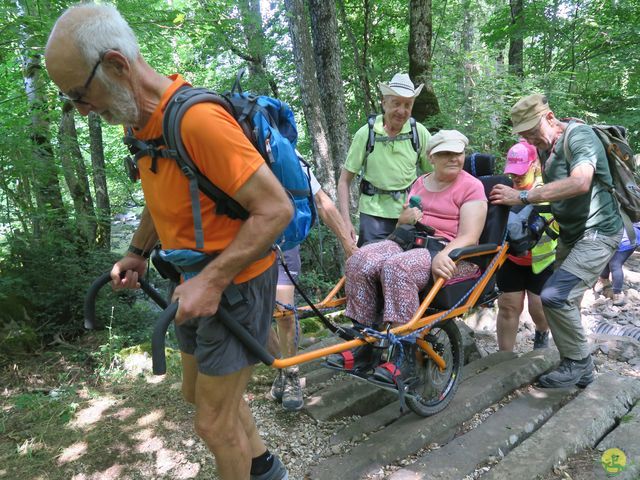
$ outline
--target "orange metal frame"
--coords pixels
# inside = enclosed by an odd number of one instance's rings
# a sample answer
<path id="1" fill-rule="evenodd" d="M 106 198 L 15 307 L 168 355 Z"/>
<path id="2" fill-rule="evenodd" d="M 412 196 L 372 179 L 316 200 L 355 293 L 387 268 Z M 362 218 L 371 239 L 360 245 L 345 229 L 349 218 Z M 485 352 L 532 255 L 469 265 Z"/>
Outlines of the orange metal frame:
<path id="1" fill-rule="evenodd" d="M 460 256 L 459 260 L 480 256 L 493 255 L 491 269 L 468 297 L 464 304 L 450 311 L 446 316 L 442 317 L 442 311 L 423 317 L 436 295 L 444 285 L 444 279 L 438 279 L 421 303 L 418 309 L 409 322 L 389 331 L 395 335 L 400 336 L 405 335 L 425 327 L 424 334 L 426 335 L 435 321 L 448 320 L 460 316 L 472 308 L 476 303 L 487 284 L 498 269 L 502 266 L 506 259 L 508 244 L 505 243 L 491 250 Z M 331 354 L 338 353 L 369 343 L 375 343 L 378 339 L 369 336 L 364 339 L 356 339 L 296 355 L 288 358 L 274 360 L 271 366 L 280 369 L 312 361 Z M 338 293 L 344 285 L 345 280 L 344 276 L 330 292 L 316 307 L 321 308 L 327 308 L 339 306 L 346 303 L 346 297 L 337 298 Z M 436 353 L 426 341 L 418 339 L 417 344 L 436 364 L 441 370 L 447 367 L 443 358 Z M 310 307 L 304 307 L 300 310 L 310 310 Z"/>

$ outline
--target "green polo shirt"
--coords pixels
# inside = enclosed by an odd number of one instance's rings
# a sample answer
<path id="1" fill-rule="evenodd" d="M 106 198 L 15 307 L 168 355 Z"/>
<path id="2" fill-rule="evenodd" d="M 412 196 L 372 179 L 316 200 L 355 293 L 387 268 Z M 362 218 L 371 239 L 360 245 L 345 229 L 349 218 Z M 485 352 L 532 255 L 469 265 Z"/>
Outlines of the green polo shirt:
<path id="1" fill-rule="evenodd" d="M 416 164 L 422 173 L 431 171 L 431 166 L 426 151 L 430 135 L 427 129 L 417 121 L 416 126 L 420 143 L 419 160 L 410 140 L 411 130 L 410 122 L 408 120 L 398 135 L 409 134 L 409 139 L 375 143 L 374 150 L 368 156 L 364 173 L 364 178 L 377 188 L 390 191 L 403 190 L 409 187 L 417 177 Z M 398 218 L 406 201 L 406 193 L 396 200 L 390 194 L 377 194 L 370 196 L 361 194 L 359 198 L 359 212 L 385 218 Z M 355 134 L 347 156 L 344 168 L 354 174 L 360 173 L 364 162 L 369 132 L 369 127 L 365 124 Z M 383 116 L 378 114 L 373 129 L 376 135 L 383 137 L 387 136 L 383 126 Z"/>
<path id="2" fill-rule="evenodd" d="M 572 156 L 570 164 L 564 152 L 565 132 L 555 142 L 554 153 L 544 161 L 543 172 L 543 179 L 547 183 L 569 177 L 572 170 L 582 164 L 588 164 L 594 166 L 594 177 L 590 190 L 584 194 L 567 199 L 551 202 L 552 213 L 560 226 L 560 237 L 565 245 L 572 246 L 582 235 L 585 231 L 592 228 L 607 236 L 614 235 L 621 230 L 623 223 L 613 196 L 609 193 L 607 185 L 613 184 L 604 147 L 589 125 L 576 125 L 570 132 L 568 146 Z"/>

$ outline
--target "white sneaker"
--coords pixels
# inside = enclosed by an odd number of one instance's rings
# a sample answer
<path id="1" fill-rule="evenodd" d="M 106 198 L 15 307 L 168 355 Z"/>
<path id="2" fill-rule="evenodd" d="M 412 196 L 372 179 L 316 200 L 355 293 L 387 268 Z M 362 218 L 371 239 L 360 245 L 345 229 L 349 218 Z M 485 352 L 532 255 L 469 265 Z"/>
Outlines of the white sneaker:
<path id="1" fill-rule="evenodd" d="M 610 280 L 608 279 L 604 279 L 599 277 L 596 283 L 593 288 L 594 293 L 598 294 L 602 294 L 603 293 L 605 289 L 610 288 L 611 284 Z"/>
<path id="2" fill-rule="evenodd" d="M 625 296 L 623 292 L 619 293 L 614 293 L 612 298 L 612 302 L 614 306 L 621 306 L 625 304 L 626 302 Z"/>

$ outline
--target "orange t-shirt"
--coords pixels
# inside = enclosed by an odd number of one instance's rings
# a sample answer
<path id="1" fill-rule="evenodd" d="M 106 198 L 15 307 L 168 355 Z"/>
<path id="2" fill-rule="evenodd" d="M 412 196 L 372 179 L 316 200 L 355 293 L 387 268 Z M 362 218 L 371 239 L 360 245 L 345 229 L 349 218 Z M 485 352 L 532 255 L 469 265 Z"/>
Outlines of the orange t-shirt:
<path id="1" fill-rule="evenodd" d="M 263 159 L 243 133 L 236 121 L 222 106 L 212 103 L 201 103 L 193 106 L 185 113 L 181 126 L 182 140 L 195 165 L 212 183 L 232 197 L 264 163 Z M 139 159 L 138 163 L 144 196 L 161 243 L 164 249 L 195 249 L 195 236 L 189 182 L 174 159 L 160 158 L 156 160 L 156 173 L 151 172 L 151 157 L 146 156 Z M 200 197 L 204 243 L 203 253 L 221 252 L 233 241 L 242 225 L 242 220 L 234 220 L 225 215 L 215 215 L 215 202 L 200 191 Z M 162 120 L 166 104 L 176 90 L 187 82 L 179 75 L 171 75 L 174 81 L 163 94 L 159 104 L 144 127 L 133 132 L 140 140 L 150 140 L 162 136 Z M 237 283 L 244 282 L 266 271 L 274 261 L 275 255 L 271 253 L 251 264 L 233 280 Z"/>

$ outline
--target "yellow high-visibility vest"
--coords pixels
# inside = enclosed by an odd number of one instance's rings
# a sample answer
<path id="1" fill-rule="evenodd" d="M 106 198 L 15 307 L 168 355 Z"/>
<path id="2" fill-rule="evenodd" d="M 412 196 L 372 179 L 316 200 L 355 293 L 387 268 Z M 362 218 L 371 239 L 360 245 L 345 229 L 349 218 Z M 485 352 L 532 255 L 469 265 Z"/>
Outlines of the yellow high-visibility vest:
<path id="1" fill-rule="evenodd" d="M 552 238 L 545 232 L 542 236 L 539 242 L 535 245 L 531 251 L 532 257 L 532 270 L 535 275 L 541 272 L 555 261 L 556 254 L 557 240 Z M 558 233 L 559 229 L 557 222 L 553 220 L 549 226 L 555 233 Z M 553 219 L 552 215 L 548 213 L 541 213 L 540 215 L 549 220 Z"/>

